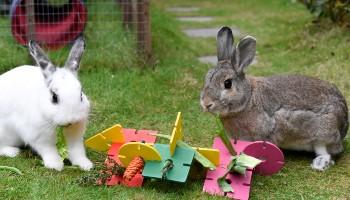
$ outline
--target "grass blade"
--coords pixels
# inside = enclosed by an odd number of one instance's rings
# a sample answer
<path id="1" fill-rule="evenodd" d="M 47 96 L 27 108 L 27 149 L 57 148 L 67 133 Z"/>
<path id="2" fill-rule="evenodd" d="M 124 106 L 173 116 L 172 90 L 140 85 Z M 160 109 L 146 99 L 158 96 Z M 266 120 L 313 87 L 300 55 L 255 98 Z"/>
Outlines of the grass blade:
<path id="1" fill-rule="evenodd" d="M 23 175 L 23 174 L 18 168 L 7 166 L 0 166 L 0 170 L 9 170 L 14 172 L 19 175 Z"/>

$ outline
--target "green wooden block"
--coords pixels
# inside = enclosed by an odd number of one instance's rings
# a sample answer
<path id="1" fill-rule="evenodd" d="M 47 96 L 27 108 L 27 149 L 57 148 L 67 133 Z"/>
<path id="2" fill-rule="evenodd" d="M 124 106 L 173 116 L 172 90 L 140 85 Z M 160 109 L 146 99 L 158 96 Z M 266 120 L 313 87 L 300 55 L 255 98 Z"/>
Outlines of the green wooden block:
<path id="1" fill-rule="evenodd" d="M 194 156 L 194 152 L 191 148 L 176 147 L 174 154 L 171 158 L 170 154 L 170 150 L 169 145 L 163 144 L 154 144 L 154 146 L 159 152 L 162 158 L 162 161 L 146 161 L 143 171 L 142 176 L 152 178 L 162 179 L 162 170 L 164 166 L 166 161 L 170 159 L 173 163 L 173 168 L 168 171 L 165 178 L 167 180 L 178 182 L 185 182 L 188 176 L 190 169 Z"/>

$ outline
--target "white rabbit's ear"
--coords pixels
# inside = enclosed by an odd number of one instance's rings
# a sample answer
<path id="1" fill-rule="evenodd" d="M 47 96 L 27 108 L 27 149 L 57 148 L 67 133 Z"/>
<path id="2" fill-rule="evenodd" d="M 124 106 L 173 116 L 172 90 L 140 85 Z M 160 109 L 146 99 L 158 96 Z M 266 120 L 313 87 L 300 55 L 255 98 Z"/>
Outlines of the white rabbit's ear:
<path id="1" fill-rule="evenodd" d="M 69 55 L 69 56 L 65 64 L 65 68 L 67 68 L 71 70 L 76 75 L 79 68 L 80 60 L 84 51 L 85 47 L 85 41 L 83 37 L 84 36 L 79 36 L 74 43 Z"/>
<path id="2" fill-rule="evenodd" d="M 35 41 L 31 40 L 28 44 L 29 51 L 31 56 L 32 56 L 36 63 L 42 70 L 44 76 L 47 80 L 56 70 L 56 68 L 51 62 L 45 53 L 42 49 Z"/>
<path id="3" fill-rule="evenodd" d="M 256 40 L 254 37 L 250 36 L 247 36 L 240 40 L 240 41 L 237 45 L 237 46 L 234 52 L 233 51 L 234 54 L 231 61 L 235 69 L 238 73 L 244 73 L 244 70 L 250 65 L 254 58 L 256 53 Z"/>
<path id="4" fill-rule="evenodd" d="M 230 60 L 234 49 L 233 44 L 234 40 L 233 36 L 232 31 L 229 27 L 222 27 L 219 31 L 217 35 L 217 53 L 218 61 L 226 60 Z"/>

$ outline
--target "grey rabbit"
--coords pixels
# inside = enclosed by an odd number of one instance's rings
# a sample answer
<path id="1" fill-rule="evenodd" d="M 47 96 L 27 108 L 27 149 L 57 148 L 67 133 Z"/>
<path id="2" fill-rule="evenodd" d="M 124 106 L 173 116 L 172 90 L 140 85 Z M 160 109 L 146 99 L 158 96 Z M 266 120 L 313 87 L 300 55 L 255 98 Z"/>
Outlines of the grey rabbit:
<path id="1" fill-rule="evenodd" d="M 334 163 L 331 156 L 339 154 L 343 151 L 343 141 L 349 126 L 347 102 L 340 91 L 333 85 L 325 81 L 301 75 L 278 75 L 267 77 L 257 77 L 246 75 L 245 71 L 255 57 L 256 47 L 256 39 L 248 35 L 240 40 L 235 48 L 231 28 L 223 27 L 219 31 L 217 37 L 217 53 L 218 61 L 217 66 L 209 70 L 206 76 L 204 86 L 201 92 L 200 103 L 204 111 L 219 115 L 224 127 L 233 137 L 251 141 L 260 140 L 269 141 L 285 149 L 315 152 L 316 156 L 311 165 L 312 169 L 324 171 Z"/>

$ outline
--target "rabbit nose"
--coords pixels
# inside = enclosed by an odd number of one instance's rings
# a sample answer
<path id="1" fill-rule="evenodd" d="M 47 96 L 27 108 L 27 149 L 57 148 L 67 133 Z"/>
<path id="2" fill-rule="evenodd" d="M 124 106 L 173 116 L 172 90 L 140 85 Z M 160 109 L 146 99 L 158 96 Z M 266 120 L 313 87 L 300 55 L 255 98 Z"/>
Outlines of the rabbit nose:
<path id="1" fill-rule="evenodd" d="M 208 110 L 209 109 L 213 106 L 213 103 L 208 103 L 210 104 L 206 104 L 205 106 Z"/>

